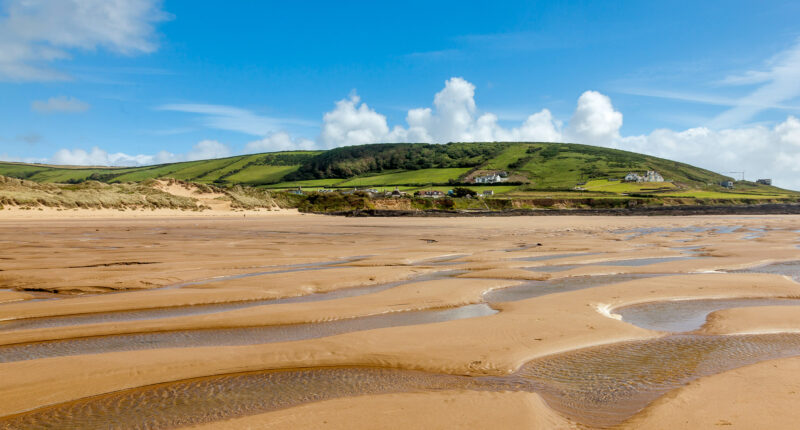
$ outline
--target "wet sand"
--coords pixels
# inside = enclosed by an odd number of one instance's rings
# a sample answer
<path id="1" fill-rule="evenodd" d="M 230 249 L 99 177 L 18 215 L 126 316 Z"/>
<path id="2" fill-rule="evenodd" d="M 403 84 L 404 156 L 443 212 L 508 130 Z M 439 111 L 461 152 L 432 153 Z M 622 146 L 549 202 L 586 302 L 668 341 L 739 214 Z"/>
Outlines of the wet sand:
<path id="1" fill-rule="evenodd" d="M 294 214 L 171 218 L 128 217 L 77 219 L 22 219 L 0 215 L 0 322 L 0 371 L 4 376 L 0 382 L 0 417 L 48 408 L 60 408 L 68 402 L 146 386 L 244 372 L 362 366 L 377 369 L 426 372 L 423 385 L 409 386 L 392 377 L 346 394 L 317 389 L 311 401 L 264 410 L 232 407 L 232 414 L 184 421 L 188 424 L 234 428 L 284 428 L 317 426 L 326 421 L 332 427 L 446 427 L 455 421 L 476 429 L 497 422 L 509 427 L 557 428 L 575 425 L 602 426 L 620 422 L 654 428 L 667 407 L 674 427 L 681 428 L 679 415 L 693 416 L 691 403 L 675 408 L 674 399 L 692 398 L 679 393 L 700 390 L 732 372 L 757 379 L 742 366 L 794 354 L 795 340 L 773 333 L 800 331 L 799 307 L 772 305 L 800 298 L 800 287 L 787 268 L 753 270 L 760 273 L 728 273 L 754 267 L 800 260 L 800 218 L 794 216 L 627 218 L 608 217 L 357 219 Z M 609 390 L 569 371 L 580 395 L 576 404 L 551 389 L 562 376 L 547 374 L 522 392 L 454 386 L 432 387 L 430 381 L 455 377 L 474 383 L 482 378 L 510 378 L 521 372 L 530 376 L 548 367 L 589 368 L 595 357 L 581 352 L 601 348 L 612 358 L 629 342 L 660 342 L 663 353 L 695 357 L 687 345 L 729 345 L 719 340 L 733 334 L 748 334 L 746 361 L 739 360 L 738 347 L 721 347 L 718 358 L 704 353 L 698 356 L 721 363 L 698 372 L 658 365 L 671 383 L 657 389 L 639 389 L 601 403 L 610 420 L 585 412 L 599 391 Z M 679 313 L 674 326 L 636 326 L 615 312 L 633 306 L 651 306 L 650 313 Z M 681 313 L 655 303 L 670 301 L 717 301 L 723 304 Z M 709 311 L 708 323 L 692 335 L 695 343 L 672 341 L 669 332 L 693 331 Z M 267 338 L 251 335 L 283 327 L 312 335 Z M 747 401 L 786 404 L 791 397 L 775 386 L 770 397 Z M 619 381 L 634 377 L 643 362 L 632 362 Z M 458 312 L 486 302 L 491 302 L 492 312 Z M 52 345 L 64 345 L 66 353 L 23 353 L 26 349 L 52 351 Z M 110 401 L 97 403 L 96 416 L 111 414 Z M 761 299 L 738 309 L 736 299 Z M 717 407 L 727 411 L 723 391 Z M 727 395 L 734 403 L 737 389 Z"/>

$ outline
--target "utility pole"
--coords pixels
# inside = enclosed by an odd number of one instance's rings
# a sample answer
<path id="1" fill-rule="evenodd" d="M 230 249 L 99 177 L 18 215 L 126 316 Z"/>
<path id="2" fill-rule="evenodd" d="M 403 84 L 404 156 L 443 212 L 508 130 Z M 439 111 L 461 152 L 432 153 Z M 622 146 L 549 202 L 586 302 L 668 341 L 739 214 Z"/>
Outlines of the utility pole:
<path id="1" fill-rule="evenodd" d="M 744 177 L 745 173 L 744 171 L 735 171 L 731 172 L 723 172 L 721 173 L 730 174 L 741 174 L 741 180 L 744 181 Z"/>

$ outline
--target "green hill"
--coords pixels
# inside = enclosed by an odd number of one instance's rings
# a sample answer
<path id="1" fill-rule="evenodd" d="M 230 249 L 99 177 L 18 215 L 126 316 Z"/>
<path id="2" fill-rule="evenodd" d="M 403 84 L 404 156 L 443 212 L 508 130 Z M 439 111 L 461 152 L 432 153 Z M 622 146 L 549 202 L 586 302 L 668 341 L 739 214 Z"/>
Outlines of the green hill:
<path id="1" fill-rule="evenodd" d="M 653 193 L 677 197 L 711 197 L 741 195 L 770 198 L 797 196 L 793 192 L 746 182 L 737 182 L 734 190 L 723 189 L 718 183 L 731 178 L 683 163 L 631 152 L 586 145 L 558 143 L 482 142 L 476 143 L 423 144 L 375 144 L 343 147 L 325 151 L 295 151 L 244 155 L 218 159 L 185 162 L 139 167 L 114 168 L 104 167 L 72 167 L 16 163 L 0 163 L 0 175 L 44 183 L 79 183 L 91 180 L 108 183 L 140 182 L 148 179 L 167 178 L 224 186 L 245 185 L 276 189 L 302 187 L 310 188 L 399 187 L 404 190 L 427 188 L 447 189 L 456 184 L 471 183 L 474 176 L 494 172 L 507 172 L 507 182 L 501 184 L 474 186 L 477 190 L 489 189 L 511 196 L 533 196 L 544 193 L 578 193 L 589 197 L 609 195 Z M 627 183 L 618 181 L 629 172 L 643 173 L 649 170 L 658 171 L 667 181 L 660 183 Z"/>

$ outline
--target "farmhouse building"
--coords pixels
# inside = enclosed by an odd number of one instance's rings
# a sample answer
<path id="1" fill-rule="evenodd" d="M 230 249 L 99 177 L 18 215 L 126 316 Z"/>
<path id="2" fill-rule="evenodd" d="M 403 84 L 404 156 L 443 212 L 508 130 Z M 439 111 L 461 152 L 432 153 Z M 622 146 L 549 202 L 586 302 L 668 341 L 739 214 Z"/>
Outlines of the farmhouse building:
<path id="1" fill-rule="evenodd" d="M 626 175 L 623 180 L 625 182 L 664 182 L 664 178 L 656 171 L 647 171 L 642 177 L 639 174 L 631 172 Z"/>
<path id="2" fill-rule="evenodd" d="M 654 171 L 647 171 L 645 175 L 643 183 L 644 182 L 664 182 L 664 179 L 658 172 Z"/>
<path id="3" fill-rule="evenodd" d="M 772 180 L 770 179 L 759 179 L 756 181 L 758 184 L 767 185 L 772 185 Z"/>
<path id="4" fill-rule="evenodd" d="M 482 176 L 478 176 L 474 178 L 474 183 L 486 184 L 490 184 L 503 182 L 507 180 L 507 172 L 496 172 L 491 174 Z"/>
<path id="5" fill-rule="evenodd" d="M 390 192 L 386 192 L 384 196 L 395 198 L 399 198 L 404 196 L 408 193 L 399 190 L 399 187 L 396 186 L 394 190 Z"/>
<path id="6" fill-rule="evenodd" d="M 421 197 L 438 198 L 445 196 L 443 195 L 445 194 L 441 191 L 435 190 L 422 190 L 418 192 Z"/>
<path id="7" fill-rule="evenodd" d="M 623 180 L 626 182 L 641 182 L 641 178 L 638 174 L 631 172 L 625 176 Z"/>

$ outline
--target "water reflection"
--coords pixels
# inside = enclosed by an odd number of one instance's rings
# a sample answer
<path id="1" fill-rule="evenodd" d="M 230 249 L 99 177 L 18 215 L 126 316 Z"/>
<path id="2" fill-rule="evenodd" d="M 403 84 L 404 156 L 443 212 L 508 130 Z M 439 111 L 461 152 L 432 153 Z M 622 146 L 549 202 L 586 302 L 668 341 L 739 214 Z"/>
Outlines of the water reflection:
<path id="1" fill-rule="evenodd" d="M 255 327 L 154 332 L 67 339 L 15 345 L 0 345 L 0 363 L 64 356 L 163 348 L 182 348 L 208 346 L 225 346 L 248 345 L 300 340 L 330 336 L 343 333 L 381 328 L 432 323 L 491 315 L 498 312 L 485 304 L 474 304 L 455 308 L 389 313 L 365 317 L 315 323 Z"/>
<path id="2" fill-rule="evenodd" d="M 622 320 L 640 327 L 653 330 L 675 332 L 686 332 L 695 330 L 701 327 L 706 321 L 708 314 L 715 311 L 731 308 L 761 306 L 800 306 L 800 300 L 796 299 L 766 298 L 737 298 L 735 299 L 679 300 L 644 303 L 615 309 L 613 312 L 621 316 Z"/>

